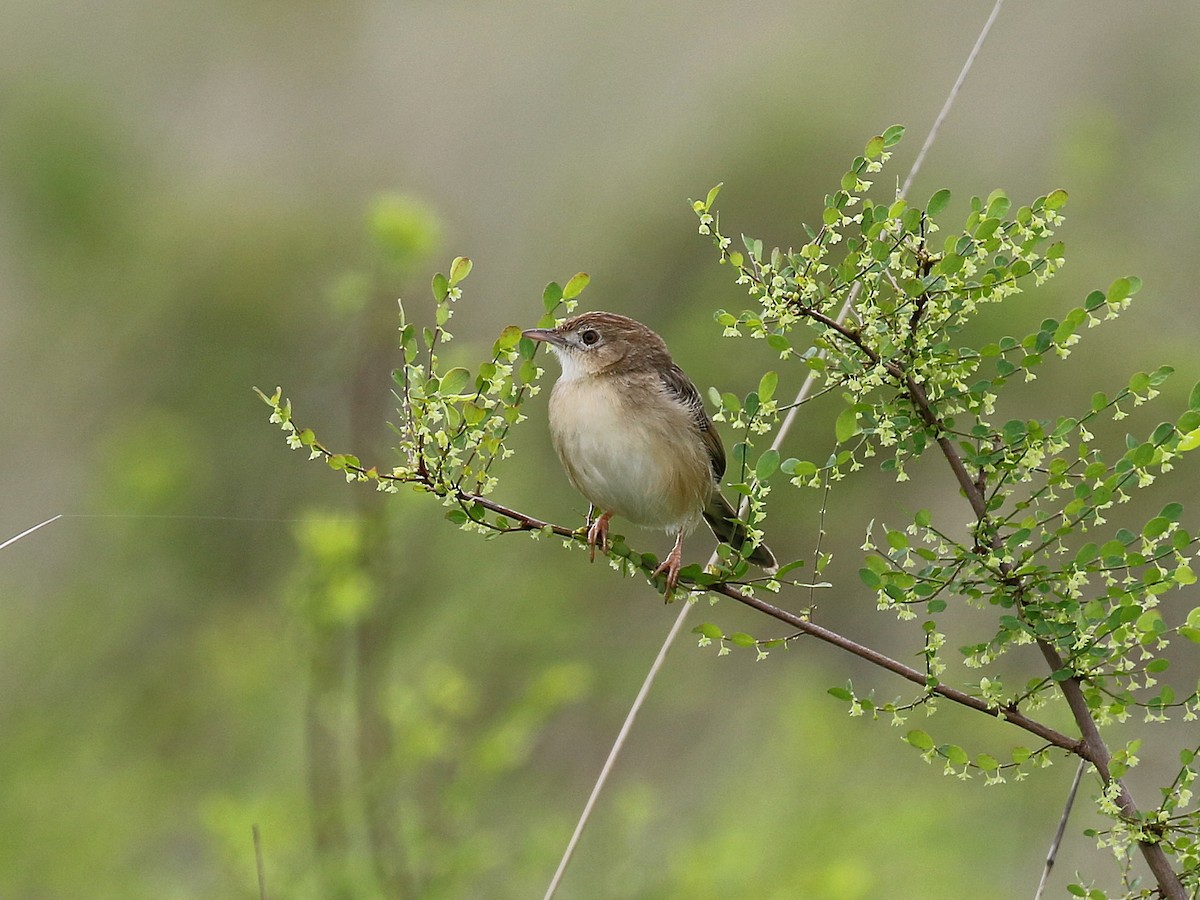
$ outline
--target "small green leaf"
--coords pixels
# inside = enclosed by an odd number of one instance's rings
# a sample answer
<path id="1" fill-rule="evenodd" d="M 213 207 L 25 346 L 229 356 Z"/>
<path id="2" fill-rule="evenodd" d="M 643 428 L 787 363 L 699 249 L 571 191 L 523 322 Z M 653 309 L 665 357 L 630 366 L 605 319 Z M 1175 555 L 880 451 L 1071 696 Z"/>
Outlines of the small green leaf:
<path id="1" fill-rule="evenodd" d="M 1177 452 L 1187 452 L 1195 449 L 1200 446 L 1200 427 L 1189 432 L 1182 437 L 1176 448 Z"/>
<path id="2" fill-rule="evenodd" d="M 590 277 L 587 273 L 580 272 L 573 276 L 562 289 L 562 295 L 563 299 L 570 300 L 576 298 L 588 285 L 590 281 Z"/>
<path id="3" fill-rule="evenodd" d="M 905 132 L 904 126 L 898 125 L 893 125 L 886 129 L 882 135 L 884 142 L 886 148 L 891 148 L 901 141 Z"/>
<path id="4" fill-rule="evenodd" d="M 999 762 L 992 756 L 986 753 L 982 753 L 977 756 L 975 761 L 977 766 L 984 771 L 994 771 L 999 768 Z"/>
<path id="5" fill-rule="evenodd" d="M 846 688 L 838 687 L 832 687 L 827 689 L 827 693 L 836 698 L 847 702 L 853 700 L 853 695 L 852 691 Z"/>
<path id="6" fill-rule="evenodd" d="M 1107 302 L 1111 304 L 1117 303 L 1124 300 L 1132 294 L 1132 286 L 1129 278 L 1119 278 L 1114 281 L 1110 287 L 1106 295 Z"/>
<path id="7" fill-rule="evenodd" d="M 908 732 L 905 736 L 905 740 L 910 744 L 916 748 L 923 751 L 928 751 L 933 749 L 934 745 L 933 739 L 924 731 L 919 729 L 915 729 Z"/>
<path id="8" fill-rule="evenodd" d="M 449 287 L 454 287 L 466 278 L 469 274 L 473 266 L 472 262 L 469 258 L 463 257 L 456 257 L 453 261 L 450 268 L 449 283 Z"/>
<path id="9" fill-rule="evenodd" d="M 841 412 L 837 418 L 835 425 L 835 432 L 836 440 L 840 443 L 844 443 L 861 431 L 858 419 L 858 411 L 856 407 L 848 407 Z"/>
<path id="10" fill-rule="evenodd" d="M 755 476 L 757 480 L 761 482 L 767 480 L 779 467 L 780 459 L 780 455 L 778 451 L 774 449 L 768 449 L 760 457 L 755 467 Z"/>
<path id="11" fill-rule="evenodd" d="M 472 427 L 480 423 L 483 419 L 487 417 L 487 410 L 479 406 L 472 402 L 468 402 L 463 405 L 462 410 L 463 418 L 467 425 Z"/>
<path id="12" fill-rule="evenodd" d="M 863 583 L 871 590 L 878 590 L 882 585 L 882 580 L 878 574 L 869 568 L 864 568 L 859 569 L 859 576 Z"/>
<path id="13" fill-rule="evenodd" d="M 431 287 L 436 302 L 441 303 L 446 299 L 449 291 L 449 283 L 446 278 L 442 273 L 436 273 L 432 279 Z"/>
<path id="14" fill-rule="evenodd" d="M 509 350 L 517 346 L 521 340 L 522 330 L 519 326 L 513 325 L 509 325 L 503 329 L 495 344 L 496 350 Z"/>
<path id="15" fill-rule="evenodd" d="M 927 215 L 931 218 L 935 217 L 945 209 L 951 198 L 951 192 L 947 189 L 941 189 L 934 194 L 927 203 L 926 209 Z"/>
<path id="16" fill-rule="evenodd" d="M 723 638 L 724 634 L 721 628 L 711 623 L 704 623 L 693 628 L 693 632 L 713 640 L 718 640 Z"/>
<path id="17" fill-rule="evenodd" d="M 727 636 L 729 640 L 736 645 L 746 647 L 755 645 L 756 639 L 751 635 L 741 632 L 735 632 Z"/>
<path id="18" fill-rule="evenodd" d="M 464 393 L 471 382 L 471 375 L 467 369 L 460 367 L 454 367 L 443 375 L 440 382 L 440 393 L 446 396 L 458 395 Z"/>
<path id="19" fill-rule="evenodd" d="M 704 209 L 706 212 L 710 210 L 724 183 L 719 183 L 708 191 L 704 205 Z"/>
<path id="20" fill-rule="evenodd" d="M 765 402 L 769 401 L 773 396 L 778 383 L 778 374 L 773 371 L 768 371 L 761 377 L 757 392 L 760 401 Z"/>
<path id="21" fill-rule="evenodd" d="M 966 765 L 969 761 L 969 757 L 967 753 L 961 746 L 950 744 L 941 748 L 941 752 L 951 765 L 960 766 Z"/>
<path id="22" fill-rule="evenodd" d="M 1191 410 L 1200 410 L 1200 381 L 1191 389 L 1188 405 Z"/>
<path id="23" fill-rule="evenodd" d="M 1055 211 L 1063 207 L 1066 203 L 1068 199 L 1068 192 L 1062 189 L 1057 189 L 1048 194 L 1043 208 L 1050 210 Z"/>

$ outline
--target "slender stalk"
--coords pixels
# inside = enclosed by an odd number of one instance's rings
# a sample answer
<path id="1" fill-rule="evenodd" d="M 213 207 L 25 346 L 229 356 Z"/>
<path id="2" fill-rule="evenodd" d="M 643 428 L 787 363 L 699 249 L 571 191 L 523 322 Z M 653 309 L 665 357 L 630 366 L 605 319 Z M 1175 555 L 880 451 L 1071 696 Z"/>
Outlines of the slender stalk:
<path id="1" fill-rule="evenodd" d="M 1077 794 L 1086 765 L 1086 760 L 1080 759 L 1059 823 L 1047 854 L 1043 871 L 1033 900 L 1041 900 L 1046 885 L 1056 860 L 1057 853 L 1062 841 L 1067 823 Z"/>
<path id="2" fill-rule="evenodd" d="M 268 900 L 268 896 L 266 884 L 265 867 L 261 843 L 261 838 L 259 826 L 256 823 L 252 825 L 252 833 L 260 900 Z"/>

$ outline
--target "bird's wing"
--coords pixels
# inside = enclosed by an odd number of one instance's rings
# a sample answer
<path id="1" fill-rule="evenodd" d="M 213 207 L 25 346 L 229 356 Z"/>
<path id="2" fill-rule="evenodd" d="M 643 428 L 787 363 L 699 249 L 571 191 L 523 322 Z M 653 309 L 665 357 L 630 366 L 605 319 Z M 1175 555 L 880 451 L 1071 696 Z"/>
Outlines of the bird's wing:
<path id="1" fill-rule="evenodd" d="M 720 437 L 712 421 L 705 410 L 703 401 L 695 385 L 677 365 L 671 365 L 670 367 L 659 371 L 664 386 L 670 394 L 687 407 L 692 414 L 695 425 L 703 440 L 708 451 L 712 468 L 717 482 L 723 478 L 727 465 L 725 451 Z"/>

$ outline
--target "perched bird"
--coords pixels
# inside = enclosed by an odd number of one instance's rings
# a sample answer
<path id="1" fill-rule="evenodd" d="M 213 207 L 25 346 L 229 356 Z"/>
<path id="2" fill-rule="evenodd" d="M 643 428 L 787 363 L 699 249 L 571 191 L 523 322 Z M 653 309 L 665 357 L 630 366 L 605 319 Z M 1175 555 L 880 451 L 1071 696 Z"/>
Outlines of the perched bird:
<path id="1" fill-rule="evenodd" d="M 676 536 L 674 547 L 653 574 L 666 574 L 667 593 L 676 587 L 681 566 L 683 537 L 703 518 L 718 538 L 741 551 L 747 539 L 746 529 L 718 488 L 727 466 L 723 444 L 692 380 L 674 363 L 662 338 L 645 325 L 624 316 L 605 312 L 590 312 L 567 319 L 555 328 L 523 330 L 523 336 L 548 344 L 563 368 L 549 401 L 549 422 L 553 445 L 570 481 L 600 514 L 588 527 L 587 540 L 594 556 L 596 544 L 607 550 L 608 521 L 616 514 L 640 526 L 663 529 Z M 771 571 L 777 566 L 774 556 L 764 544 L 751 549 L 749 560 Z"/>

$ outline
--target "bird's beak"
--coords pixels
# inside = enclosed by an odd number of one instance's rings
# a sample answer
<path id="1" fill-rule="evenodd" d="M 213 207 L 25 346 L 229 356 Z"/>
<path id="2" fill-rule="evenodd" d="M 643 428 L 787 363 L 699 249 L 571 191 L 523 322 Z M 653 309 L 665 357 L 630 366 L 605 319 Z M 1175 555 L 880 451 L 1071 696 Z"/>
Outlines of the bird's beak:
<path id="1" fill-rule="evenodd" d="M 553 329 L 538 328 L 523 330 L 522 336 L 538 342 L 544 342 L 558 346 L 565 346 L 565 340 L 560 333 Z"/>

